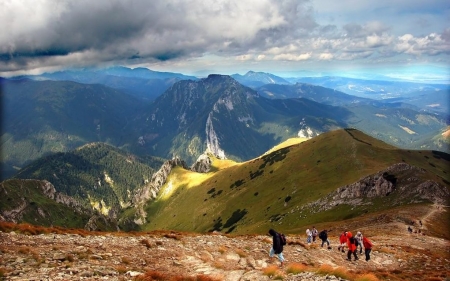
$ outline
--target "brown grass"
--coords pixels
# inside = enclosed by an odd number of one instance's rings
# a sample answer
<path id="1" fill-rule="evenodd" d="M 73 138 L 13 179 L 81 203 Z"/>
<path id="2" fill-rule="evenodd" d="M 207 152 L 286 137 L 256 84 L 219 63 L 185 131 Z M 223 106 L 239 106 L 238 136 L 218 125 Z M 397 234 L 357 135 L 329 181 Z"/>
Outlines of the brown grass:
<path id="1" fill-rule="evenodd" d="M 242 257 L 247 257 L 248 255 L 245 251 L 241 249 L 237 249 L 236 252 L 239 256 L 239 257 L 244 258 Z"/>
<path id="2" fill-rule="evenodd" d="M 28 247 L 21 247 L 18 249 L 18 253 L 23 254 L 27 254 L 31 252 L 30 248 Z"/>
<path id="3" fill-rule="evenodd" d="M 224 254 L 227 250 L 228 249 L 224 246 L 220 246 L 218 250 L 221 254 Z"/>
<path id="4" fill-rule="evenodd" d="M 274 265 L 272 265 L 263 269 L 263 274 L 270 277 L 273 277 L 281 275 L 280 271 L 279 270 L 278 266 Z"/>
<path id="5" fill-rule="evenodd" d="M 129 264 L 133 261 L 129 258 L 127 257 L 122 257 L 121 260 L 122 263 L 125 264 Z"/>
<path id="6" fill-rule="evenodd" d="M 355 281 L 379 281 L 379 280 L 374 274 L 370 273 L 366 274 L 365 274 L 357 276 L 354 280 Z"/>
<path id="7" fill-rule="evenodd" d="M 286 272 L 289 274 L 298 274 L 307 271 L 308 267 L 306 265 L 298 263 L 290 263 L 286 269 Z"/>
<path id="8" fill-rule="evenodd" d="M 334 275 L 334 276 L 342 278 L 342 279 L 353 280 L 354 278 L 353 273 L 352 275 L 349 271 L 342 267 L 333 268 L 332 266 L 326 264 L 322 264 L 316 272 L 319 274 L 324 275 Z"/>
<path id="9" fill-rule="evenodd" d="M 172 275 L 163 273 L 156 271 L 150 270 L 145 273 L 145 274 L 137 276 L 135 279 L 137 281 L 220 281 L 220 279 L 205 275 L 189 276 Z"/>
<path id="10" fill-rule="evenodd" d="M 177 240 L 181 240 L 182 236 L 177 234 L 171 233 L 167 233 L 169 234 L 165 234 L 164 237 L 171 239 Z"/>
<path id="11" fill-rule="evenodd" d="M 128 271 L 126 267 L 124 266 L 118 265 L 120 266 L 116 266 L 116 268 L 115 268 L 119 274 L 123 274 L 127 272 Z"/>
<path id="12" fill-rule="evenodd" d="M 148 249 L 152 247 L 151 243 L 146 239 L 143 239 L 139 242 L 142 244 Z"/>

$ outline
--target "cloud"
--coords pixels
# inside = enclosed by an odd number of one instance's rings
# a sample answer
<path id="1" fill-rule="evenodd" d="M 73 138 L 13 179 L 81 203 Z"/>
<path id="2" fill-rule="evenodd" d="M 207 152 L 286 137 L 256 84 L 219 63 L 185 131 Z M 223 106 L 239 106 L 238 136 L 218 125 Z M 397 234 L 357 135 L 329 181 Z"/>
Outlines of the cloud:
<path id="1" fill-rule="evenodd" d="M 0 2 L 0 74 L 14 71 L 71 66 L 95 65 L 105 63 L 131 65 L 155 64 L 176 65 L 186 59 L 193 63 L 181 63 L 194 67 L 193 62 L 215 57 L 214 65 L 220 65 L 220 58 L 236 61 L 265 63 L 272 61 L 298 62 L 356 60 L 382 61 L 399 55 L 448 62 L 450 31 L 442 21 L 442 14 L 449 10 L 448 6 L 434 0 L 426 5 L 419 1 L 409 0 L 390 1 L 382 0 L 369 4 L 363 1 L 345 0 L 339 3 L 329 0 L 219 0 L 213 1 L 191 0 L 135 0 L 125 1 L 113 0 L 79 1 L 59 0 L 18 0 Z M 399 31 L 417 22 L 417 17 L 430 32 L 418 34 L 415 30 Z M 338 19 L 334 22 L 323 21 L 324 15 Z M 436 19 L 428 15 L 434 8 L 443 10 L 435 12 Z M 360 20 L 360 13 L 366 9 L 366 19 Z M 395 13 L 400 17 L 398 24 L 393 23 Z M 416 15 L 414 21 L 405 15 Z M 346 18 L 338 18 L 342 14 Z"/>
<path id="2" fill-rule="evenodd" d="M 280 54 L 273 57 L 274 60 L 294 61 L 301 61 L 310 59 L 312 57 L 311 53 L 305 53 L 303 54 L 298 55 L 294 54 Z"/>

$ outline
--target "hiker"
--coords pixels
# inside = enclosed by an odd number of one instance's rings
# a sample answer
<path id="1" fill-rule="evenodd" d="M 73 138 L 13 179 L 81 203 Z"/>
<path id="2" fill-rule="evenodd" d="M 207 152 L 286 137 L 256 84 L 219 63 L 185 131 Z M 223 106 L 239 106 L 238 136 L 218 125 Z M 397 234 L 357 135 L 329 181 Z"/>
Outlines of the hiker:
<path id="1" fill-rule="evenodd" d="M 347 231 L 345 231 L 340 235 L 339 240 L 340 245 L 338 247 L 338 251 L 346 252 L 345 251 L 345 247 L 347 243 Z"/>
<path id="2" fill-rule="evenodd" d="M 323 247 L 324 243 L 326 242 L 329 250 L 330 249 L 331 249 L 329 240 L 328 239 L 328 232 L 327 230 L 323 230 L 319 233 L 319 237 L 322 241 L 321 247 Z"/>
<path id="3" fill-rule="evenodd" d="M 306 230 L 307 239 L 307 243 L 310 244 L 312 241 L 312 233 L 309 228 Z"/>
<path id="4" fill-rule="evenodd" d="M 317 241 L 316 240 L 317 234 L 318 236 L 318 231 L 315 227 L 314 225 L 312 229 L 312 234 L 313 242 Z"/>
<path id="5" fill-rule="evenodd" d="M 348 245 L 347 260 L 350 261 L 351 261 L 351 255 L 353 254 L 355 262 L 358 258 L 356 254 L 356 239 L 355 239 L 350 231 L 347 231 L 347 247 Z"/>
<path id="6" fill-rule="evenodd" d="M 364 246 L 365 252 L 365 260 L 368 261 L 370 260 L 370 253 L 373 245 L 369 239 L 368 238 L 364 236 L 362 240 Z"/>
<path id="7" fill-rule="evenodd" d="M 282 253 L 283 251 L 283 245 L 281 241 L 280 234 L 273 229 L 270 229 L 268 233 L 273 237 L 273 241 L 271 250 L 270 251 L 269 255 L 271 258 L 275 255 L 274 254 L 278 256 L 278 258 L 281 263 L 281 268 L 284 264 L 284 262 L 285 260 Z"/>
<path id="8" fill-rule="evenodd" d="M 358 248 L 359 245 L 360 249 L 360 254 L 362 254 L 363 246 L 363 236 L 361 232 L 359 231 L 358 231 L 355 238 L 356 238 L 357 243 L 356 248 L 356 252 Z"/>

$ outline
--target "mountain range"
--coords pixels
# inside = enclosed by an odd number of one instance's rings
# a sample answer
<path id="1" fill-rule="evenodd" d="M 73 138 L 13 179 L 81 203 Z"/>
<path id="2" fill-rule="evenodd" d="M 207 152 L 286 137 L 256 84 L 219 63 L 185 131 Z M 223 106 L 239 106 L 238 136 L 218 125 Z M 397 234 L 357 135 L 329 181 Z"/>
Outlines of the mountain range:
<path id="1" fill-rule="evenodd" d="M 3 121 L 2 142 L 2 179 L 8 178 L 31 161 L 51 153 L 66 152 L 84 144 L 101 141 L 139 155 L 149 155 L 170 159 L 177 155 L 191 165 L 206 149 L 217 155 L 239 161 L 247 160 L 258 156 L 278 143 L 295 136 L 311 137 L 336 128 L 354 127 L 398 147 L 414 149 L 432 149 L 448 152 L 448 140 L 446 136 L 448 117 L 445 113 L 423 111 L 403 103 L 386 103 L 382 101 L 352 96 L 332 89 L 306 84 L 285 85 L 271 84 L 254 89 L 244 86 L 231 77 L 224 75 L 211 75 L 206 78 L 177 81 L 153 100 L 99 84 L 84 84 L 72 81 L 59 81 L 19 78 L 2 80 Z M 136 72 L 137 77 L 152 77 L 151 71 L 114 68 L 101 72 L 105 74 L 123 75 L 115 77 L 127 77 Z M 75 77 L 75 75 L 57 73 L 57 77 Z M 168 73 L 156 77 L 168 77 Z"/>
<path id="2" fill-rule="evenodd" d="M 118 67 L 101 70 L 83 70 L 1 79 L 2 121 L 1 149 L 2 153 L 2 181 L 0 185 L 0 220 L 96 230 L 152 230 L 161 229 L 202 232 L 217 231 L 236 234 L 257 233 L 275 225 L 284 231 L 295 232 L 306 225 L 347 219 L 394 208 L 433 203 L 448 205 L 450 181 L 448 111 L 424 110 L 424 105 L 347 94 L 338 90 L 302 82 L 292 82 L 266 73 L 248 72 L 245 76 L 212 74 L 200 79 L 179 74 Z M 164 84 L 164 91 L 149 93 L 142 84 L 154 89 L 152 82 Z"/>
<path id="3" fill-rule="evenodd" d="M 188 168 L 184 162 L 176 159 L 165 162 L 157 172 L 152 172 L 150 165 L 157 166 L 161 164 L 158 159 L 142 159 L 102 144 L 84 146 L 70 153 L 58 154 L 35 162 L 25 168 L 14 177 L 1 183 L 0 215 L 4 220 L 57 225 L 100 230 L 102 226 L 112 228 L 115 224 L 121 230 L 150 230 L 161 229 L 202 232 L 215 231 L 240 234 L 249 233 L 261 233 L 276 224 L 279 229 L 288 232 L 295 232 L 307 225 L 343 220 L 388 209 L 432 203 L 443 205 L 450 203 L 449 155 L 440 151 L 399 149 L 371 137 L 355 129 L 340 129 L 325 133 L 305 141 L 301 139 L 287 141 L 266 153 L 247 162 L 234 162 L 208 154 L 200 160 L 203 171 Z M 62 218 L 68 215 L 56 210 L 63 209 L 63 204 L 85 214 L 77 220 L 67 221 Z M 52 204 L 46 203 L 48 198 L 66 198 Z M 19 185 L 22 191 L 17 193 Z"/>

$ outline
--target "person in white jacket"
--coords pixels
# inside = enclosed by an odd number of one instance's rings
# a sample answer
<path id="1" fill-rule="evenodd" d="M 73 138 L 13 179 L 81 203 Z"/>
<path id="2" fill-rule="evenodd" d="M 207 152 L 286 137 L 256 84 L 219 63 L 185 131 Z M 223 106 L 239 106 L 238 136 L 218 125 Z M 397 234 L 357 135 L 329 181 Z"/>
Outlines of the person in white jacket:
<path id="1" fill-rule="evenodd" d="M 358 243 L 356 250 L 357 251 L 358 249 L 358 245 L 360 248 L 360 254 L 362 254 L 363 246 L 363 236 L 361 232 L 359 231 L 358 231 L 355 237 Z"/>
<path id="2" fill-rule="evenodd" d="M 312 243 L 312 233 L 309 228 L 308 230 L 307 228 L 306 232 L 307 238 L 307 242 L 308 244 Z"/>

